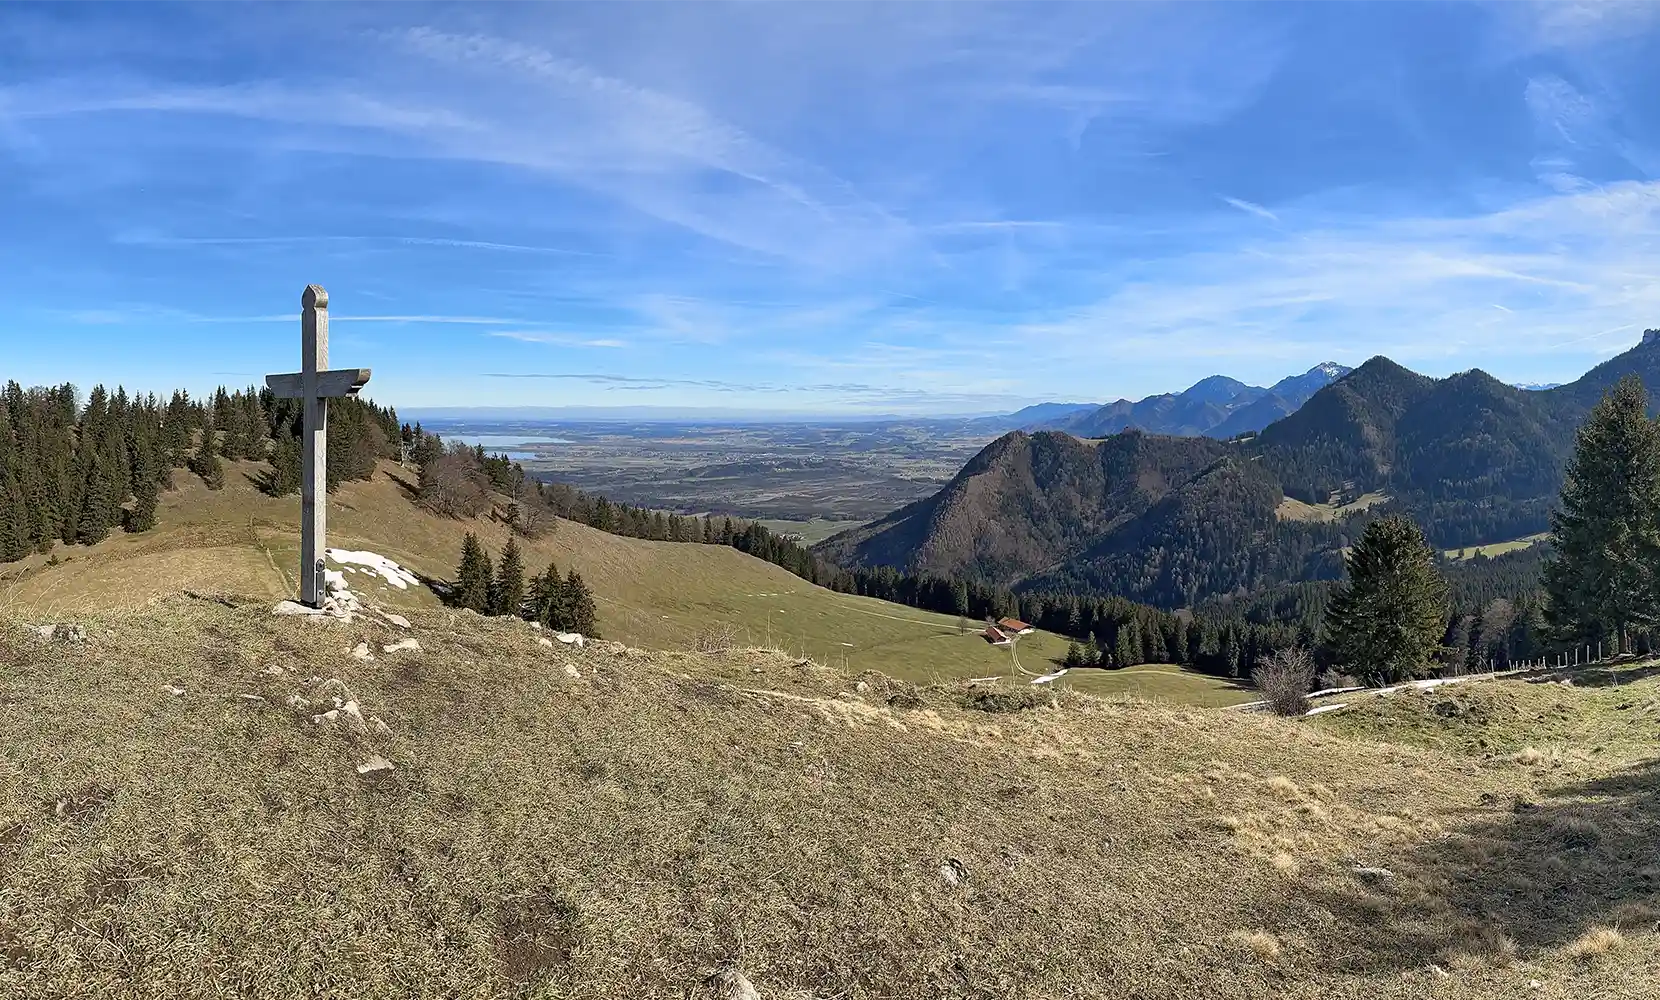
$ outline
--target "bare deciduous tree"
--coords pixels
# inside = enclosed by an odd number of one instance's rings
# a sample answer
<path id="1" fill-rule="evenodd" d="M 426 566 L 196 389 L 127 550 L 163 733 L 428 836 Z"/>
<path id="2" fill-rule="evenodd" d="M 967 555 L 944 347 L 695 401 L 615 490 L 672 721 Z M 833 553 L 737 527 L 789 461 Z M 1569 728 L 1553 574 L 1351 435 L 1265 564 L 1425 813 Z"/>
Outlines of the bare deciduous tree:
<path id="1" fill-rule="evenodd" d="M 1299 646 L 1292 646 L 1261 658 L 1252 675 L 1254 681 L 1271 711 L 1282 716 L 1303 716 L 1308 710 L 1308 696 L 1315 674 L 1315 664 L 1308 652 Z"/>

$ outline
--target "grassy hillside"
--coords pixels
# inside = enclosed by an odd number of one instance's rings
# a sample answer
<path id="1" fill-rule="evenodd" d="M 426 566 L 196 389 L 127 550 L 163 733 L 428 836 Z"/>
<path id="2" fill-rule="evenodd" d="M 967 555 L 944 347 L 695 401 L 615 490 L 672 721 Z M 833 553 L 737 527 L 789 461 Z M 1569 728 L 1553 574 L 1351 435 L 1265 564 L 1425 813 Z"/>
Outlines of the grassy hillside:
<path id="1" fill-rule="evenodd" d="M 551 558 L 564 572 L 575 567 L 595 591 L 602 635 L 659 649 L 692 648 L 703 631 L 728 629 L 740 645 L 774 647 L 856 672 L 871 668 L 916 681 L 1009 674 L 1013 669 L 1010 650 L 985 644 L 974 628 L 962 635 L 957 618 L 815 587 L 778 567 L 723 546 L 647 541 L 613 535 L 564 520 L 550 536 L 522 543 L 528 568 L 538 572 Z M 298 552 L 299 499 L 274 499 L 254 491 L 250 479 L 260 465 L 232 465 L 224 491 L 210 492 L 192 474 L 177 472 L 178 489 L 164 496 L 158 528 L 135 536 L 120 533 L 92 548 L 73 546 L 0 568 L 0 606 L 37 619 L 102 609 L 137 606 L 188 589 L 277 599 L 293 596 Z M 494 554 L 507 541 L 507 528 L 497 522 L 449 520 L 422 510 L 410 500 L 415 474 L 387 463 L 372 481 L 347 483 L 329 501 L 329 546 L 376 551 L 423 575 L 444 580 L 454 573 L 464 531 L 475 531 Z M 1066 640 L 1045 632 L 1022 638 L 1017 651 L 1021 667 L 1046 674 L 1066 654 Z M 381 587 L 376 594 L 391 606 L 422 608 L 439 604 L 425 587 L 401 591 Z"/>
<path id="2" fill-rule="evenodd" d="M 1634 671 L 1616 691 L 1504 682 L 1447 695 L 1376 702 L 1309 723 L 1214 710 L 1103 702 L 1061 692 L 1062 703 L 1009 712 L 1031 688 L 917 688 L 872 675 L 854 679 L 776 654 L 646 653 L 611 644 L 549 650 L 525 624 L 439 609 L 410 612 L 420 649 L 386 654 L 388 626 L 277 619 L 265 607 L 172 597 L 140 610 L 88 616 L 85 644 L 48 643 L 13 623 L 0 630 L 0 997 L 208 997 L 728 997 L 705 984 L 718 970 L 737 969 L 767 998 L 891 997 L 1564 998 L 1651 996 L 1660 990 L 1652 848 L 1657 824 L 1650 721 L 1660 686 Z M 1555 718 L 1545 745 L 1491 740 L 1499 726 L 1527 727 L 1540 712 Z M 312 720 L 335 696 L 355 702 L 368 726 Z M 377 756 L 393 769 L 359 774 Z M 347 651 L 372 643 L 372 662 Z"/>

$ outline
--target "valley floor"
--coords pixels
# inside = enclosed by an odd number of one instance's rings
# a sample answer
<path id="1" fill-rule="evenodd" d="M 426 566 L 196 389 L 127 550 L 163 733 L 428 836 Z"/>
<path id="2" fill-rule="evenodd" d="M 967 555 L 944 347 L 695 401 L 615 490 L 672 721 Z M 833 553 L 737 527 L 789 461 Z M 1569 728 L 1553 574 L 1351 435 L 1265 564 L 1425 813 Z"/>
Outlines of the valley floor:
<path id="1" fill-rule="evenodd" d="M 410 631 L 364 618 L 349 624 L 272 617 L 268 602 L 171 596 L 139 609 L 84 615 L 85 642 L 47 641 L 14 621 L 0 628 L 0 997 L 726 997 L 740 972 L 765 998 L 988 997 L 1631 997 L 1660 995 L 1655 727 L 1660 684 L 1649 665 L 1580 676 L 1571 688 L 1541 677 L 1469 683 L 1454 691 L 1400 694 L 1309 721 L 1095 698 L 1012 683 L 918 685 L 769 652 L 653 653 L 614 643 L 548 647 L 524 622 L 415 607 Z M 385 651 L 408 636 L 421 648 Z"/>

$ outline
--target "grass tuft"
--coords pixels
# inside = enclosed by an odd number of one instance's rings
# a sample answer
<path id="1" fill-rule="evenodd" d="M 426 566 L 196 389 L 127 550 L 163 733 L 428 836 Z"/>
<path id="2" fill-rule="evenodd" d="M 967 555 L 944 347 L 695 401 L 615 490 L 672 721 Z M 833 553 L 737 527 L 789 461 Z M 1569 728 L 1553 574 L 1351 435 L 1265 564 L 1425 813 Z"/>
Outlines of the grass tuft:
<path id="1" fill-rule="evenodd" d="M 1569 957 L 1584 961 L 1589 961 L 1608 954 L 1623 947 L 1626 943 L 1624 936 L 1617 930 L 1611 927 L 1601 926 L 1590 929 L 1568 945 L 1565 950 Z"/>

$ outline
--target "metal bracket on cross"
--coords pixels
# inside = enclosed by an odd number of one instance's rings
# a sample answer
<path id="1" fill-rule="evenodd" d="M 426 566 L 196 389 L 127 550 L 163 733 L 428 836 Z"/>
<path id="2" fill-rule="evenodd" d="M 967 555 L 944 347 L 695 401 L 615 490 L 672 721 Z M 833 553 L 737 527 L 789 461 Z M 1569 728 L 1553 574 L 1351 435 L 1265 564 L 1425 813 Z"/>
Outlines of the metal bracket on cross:
<path id="1" fill-rule="evenodd" d="M 326 595 L 323 557 L 326 550 L 326 478 L 327 400 L 331 397 L 354 397 L 371 378 L 370 368 L 328 370 L 328 294 L 321 286 L 308 285 L 302 296 L 302 371 L 267 376 L 266 385 L 277 397 L 303 399 L 303 480 L 302 493 L 301 602 L 320 608 Z"/>

